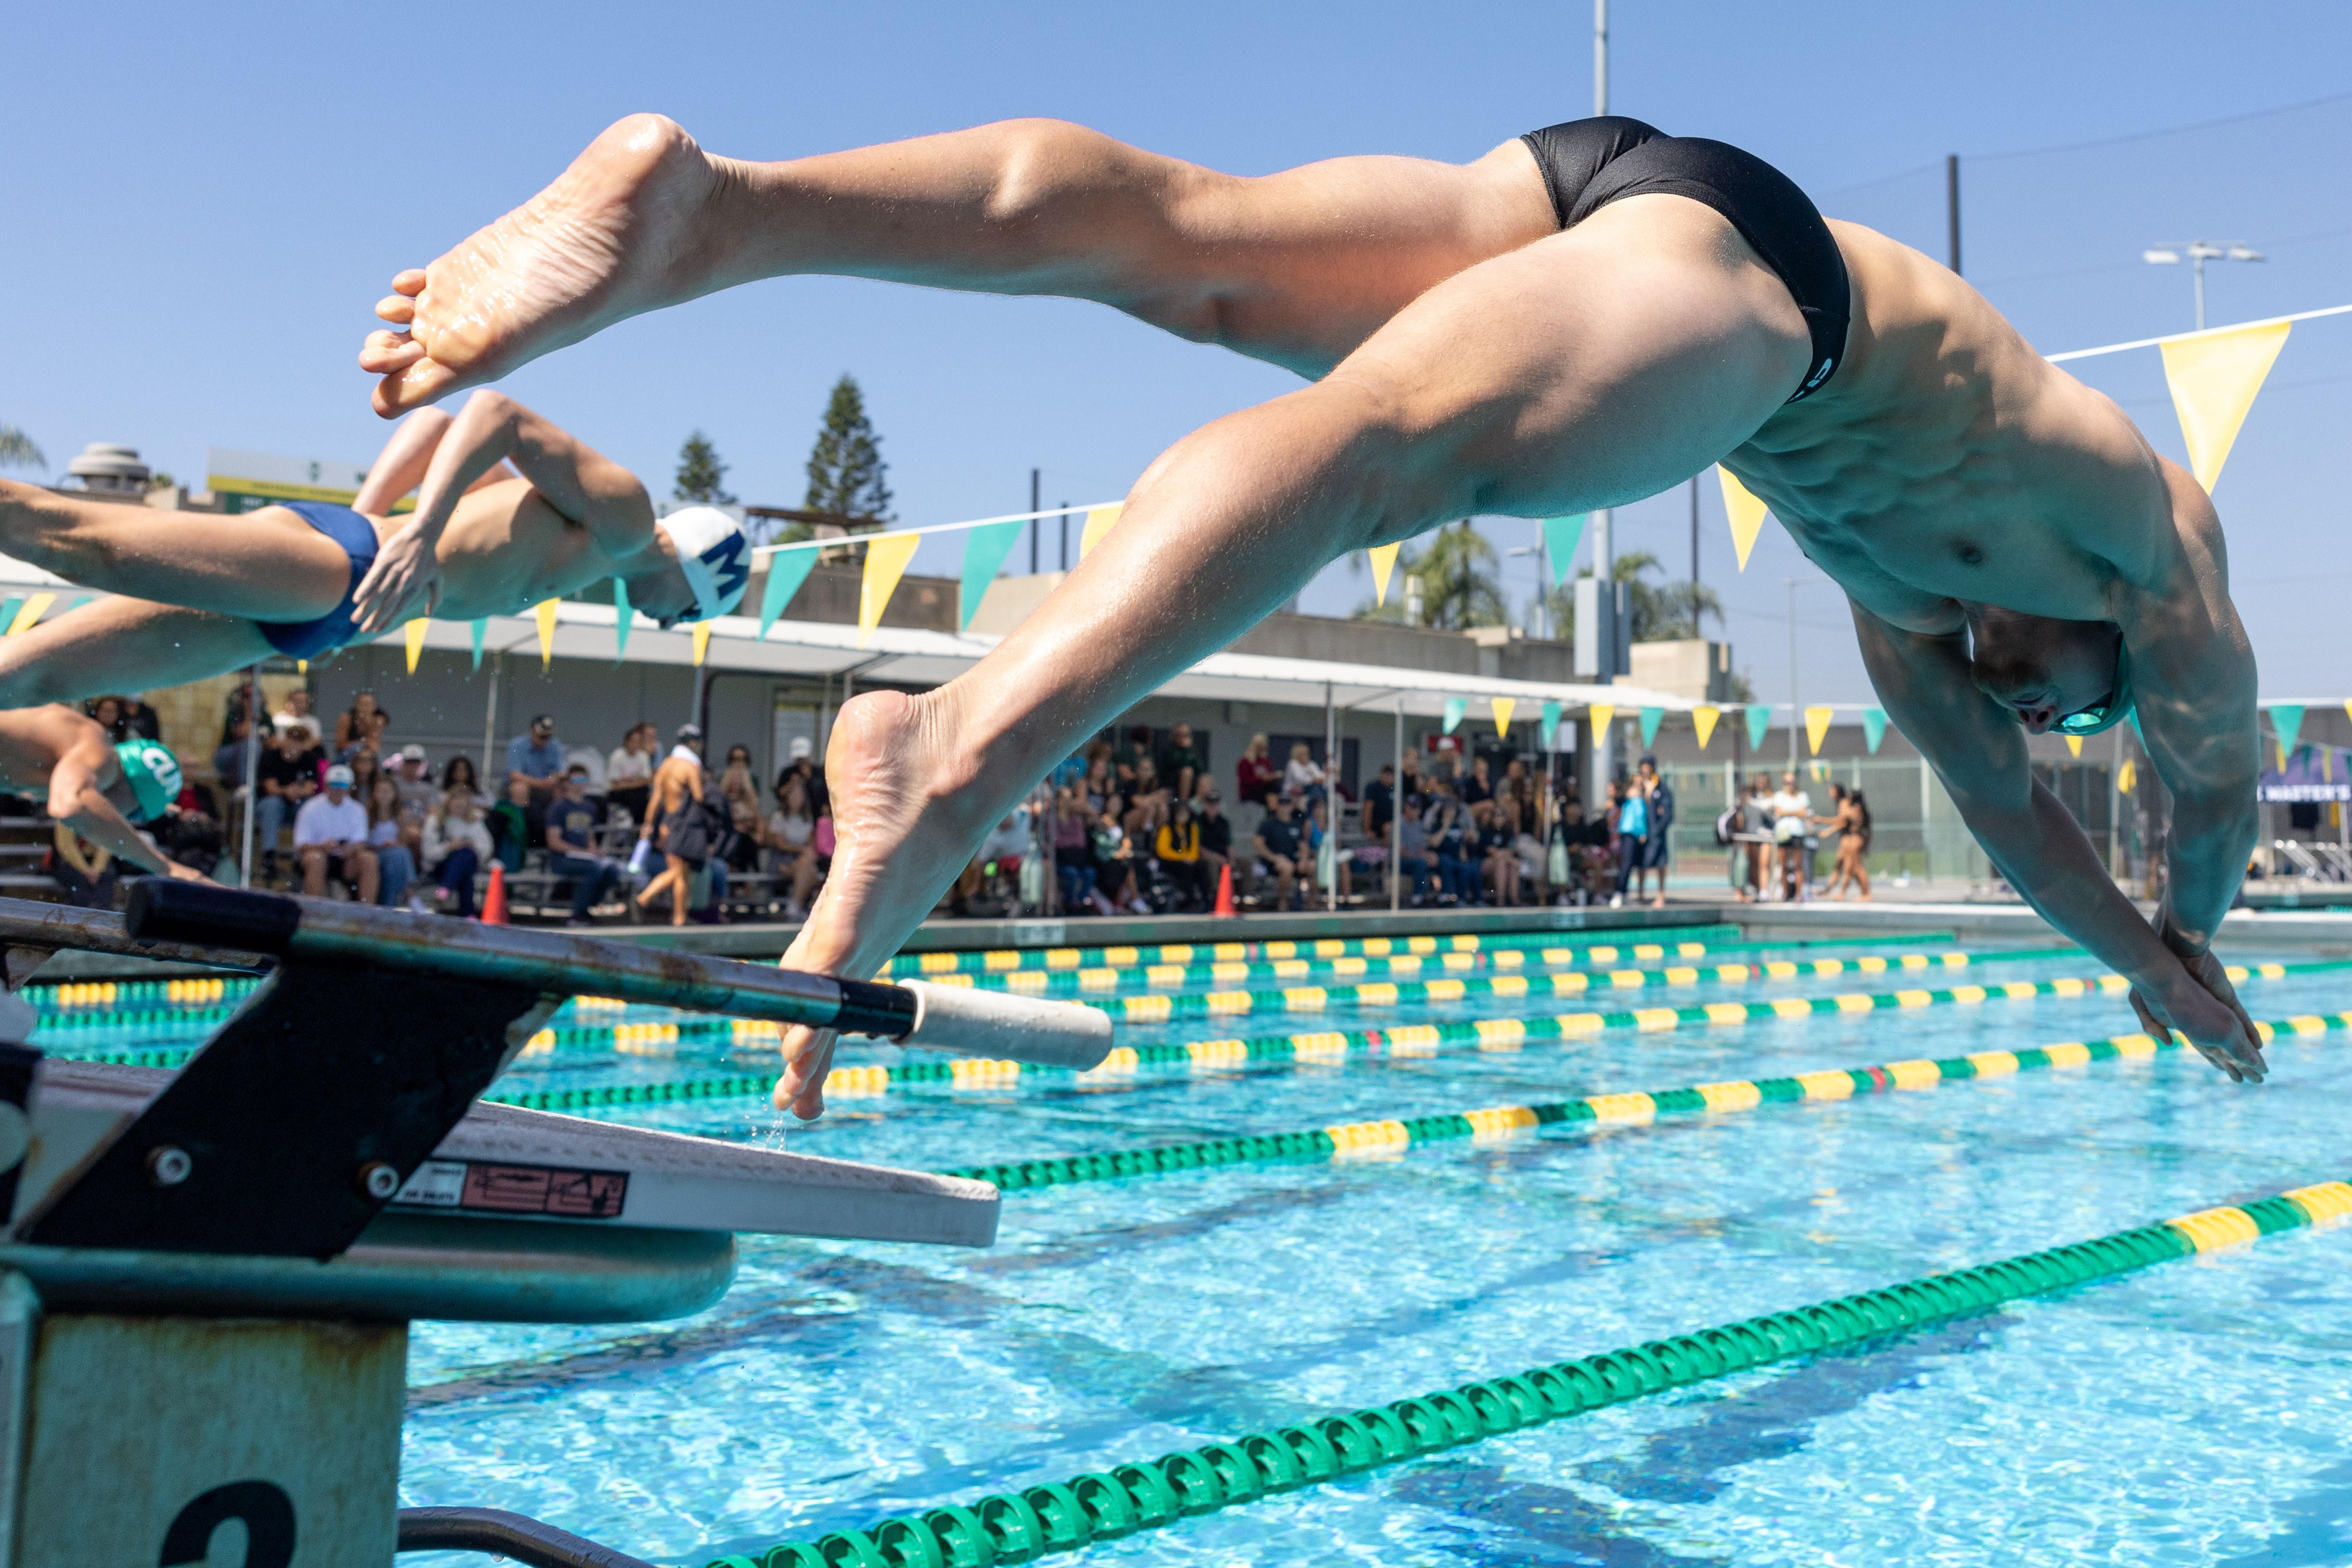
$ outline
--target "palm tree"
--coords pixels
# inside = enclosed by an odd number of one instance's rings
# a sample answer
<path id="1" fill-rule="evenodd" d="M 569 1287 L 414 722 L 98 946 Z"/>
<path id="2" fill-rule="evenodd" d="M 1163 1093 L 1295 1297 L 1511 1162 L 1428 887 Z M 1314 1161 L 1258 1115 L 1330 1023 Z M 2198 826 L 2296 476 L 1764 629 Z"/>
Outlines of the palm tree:
<path id="1" fill-rule="evenodd" d="M 47 459 L 38 446 L 22 430 L 13 425 L 0 424 L 0 468 L 17 467 L 47 469 Z"/>
<path id="2" fill-rule="evenodd" d="M 1681 581 L 1656 587 L 1644 581 L 1643 574 L 1662 570 L 1662 564 L 1651 552 L 1636 551 L 1615 556 L 1612 565 L 1613 581 L 1628 585 L 1633 624 L 1630 641 L 1643 642 L 1688 639 L 1702 637 L 1704 620 L 1711 616 L 1721 627 L 1724 610 L 1715 591 L 1702 584 Z M 1566 584 L 1552 590 L 1548 601 L 1552 619 L 1562 640 L 1573 640 L 1575 595 Z M 1579 574 L 1580 577 L 1591 576 L 1589 566 Z"/>
<path id="3" fill-rule="evenodd" d="M 1400 552 L 1385 605 L 1367 601 L 1353 611 L 1353 618 L 1395 622 L 1403 620 L 1407 578 L 1418 578 L 1422 605 L 1421 625 L 1445 630 L 1507 624 L 1507 607 L 1495 571 L 1499 560 L 1493 545 L 1465 519 L 1458 523 L 1440 528 L 1417 555 L 1408 547 Z M 1360 570 L 1362 556 L 1351 556 L 1351 563 Z"/>

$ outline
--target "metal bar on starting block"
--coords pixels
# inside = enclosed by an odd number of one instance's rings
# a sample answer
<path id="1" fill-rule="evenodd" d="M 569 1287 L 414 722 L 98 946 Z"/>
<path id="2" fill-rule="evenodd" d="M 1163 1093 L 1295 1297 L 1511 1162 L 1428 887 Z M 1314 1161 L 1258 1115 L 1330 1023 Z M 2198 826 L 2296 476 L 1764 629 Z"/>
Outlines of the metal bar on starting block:
<path id="1" fill-rule="evenodd" d="M 903 1044 L 1080 1069 L 1097 1066 L 1110 1048 L 1108 1016 L 1093 1007 L 955 987 L 885 984 L 558 932 L 458 922 L 363 905 L 247 891 L 157 878 L 135 883 L 127 911 L 127 931 L 135 941 L 199 943 L 335 965 L 399 970 L 526 988 L 551 994 L 589 994 L 888 1038 Z"/>

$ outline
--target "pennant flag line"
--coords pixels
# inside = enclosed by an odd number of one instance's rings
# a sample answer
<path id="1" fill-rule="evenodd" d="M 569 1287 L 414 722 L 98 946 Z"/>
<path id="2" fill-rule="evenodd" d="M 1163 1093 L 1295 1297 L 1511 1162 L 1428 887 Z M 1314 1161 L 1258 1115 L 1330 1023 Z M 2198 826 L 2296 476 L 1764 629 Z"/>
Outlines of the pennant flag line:
<path id="1" fill-rule="evenodd" d="M 1556 700 L 1546 700 L 1542 705 L 1540 715 L 1540 734 L 1543 750 L 1549 752 L 1556 749 L 1554 744 L 1557 735 L 1562 703 Z"/>
<path id="2" fill-rule="evenodd" d="M 553 637 L 556 625 L 559 600 L 551 598 L 539 603 L 534 611 L 543 673 L 551 667 Z"/>
<path id="3" fill-rule="evenodd" d="M 1517 699 L 1497 696 L 1490 699 L 1492 713 L 1498 736 L 1507 736 Z"/>
<path id="4" fill-rule="evenodd" d="M 1123 511 L 1123 503 L 1090 510 L 1087 514 L 1080 543 L 1079 556 L 1082 562 L 1118 521 Z"/>
<path id="5" fill-rule="evenodd" d="M 711 623 L 706 620 L 694 624 L 692 630 L 692 662 L 695 667 L 701 667 L 706 660 L 711 635 Z"/>
<path id="6" fill-rule="evenodd" d="M 1817 755 L 1833 718 L 1833 709 L 1827 706 L 1806 707 L 1803 717 L 1809 742 L 1809 753 Z"/>
<path id="7" fill-rule="evenodd" d="M 1744 709 L 1750 751 L 1761 748 L 1769 727 L 1770 710 L 1768 704 L 1749 704 Z"/>
<path id="8" fill-rule="evenodd" d="M 6 635 L 13 636 L 36 626 L 56 600 L 58 595 L 45 592 L 34 594 L 26 598 L 9 624 Z"/>
<path id="9" fill-rule="evenodd" d="M 406 669 L 411 676 L 415 673 L 429 626 L 429 617 L 417 617 L 406 622 L 404 628 L 406 657 Z"/>
<path id="10" fill-rule="evenodd" d="M 15 618 L 24 602 L 22 596 L 11 596 L 0 601 L 0 637 L 13 634 Z"/>
<path id="11" fill-rule="evenodd" d="M 2137 784 L 2137 773 L 2136 760 L 2127 758 L 2123 763 L 2116 775 L 2116 788 L 2121 795 L 2128 795 L 2134 793 Z"/>
<path id="12" fill-rule="evenodd" d="M 1401 542 L 1371 547 L 1367 552 L 1375 578 L 1377 605 L 1384 605 L 1391 576 L 1402 546 Z"/>
<path id="13" fill-rule="evenodd" d="M 1699 749 L 1704 752 L 1707 748 L 1720 715 L 1720 710 L 1715 706 L 1702 704 L 1695 707 L 1692 715 Z"/>
<path id="14" fill-rule="evenodd" d="M 1573 559 L 1590 514 L 1576 514 L 1571 516 L 1543 519 L 1540 525 L 1549 557 L 1553 588 L 1561 585 L 1573 564 Z"/>
<path id="15" fill-rule="evenodd" d="M 1761 500 L 1754 496 L 1727 468 L 1717 465 L 1717 469 L 1737 556 L 1738 570 L 1743 573 L 1769 509 Z"/>
<path id="16" fill-rule="evenodd" d="M 982 603 L 990 583 L 996 577 L 1004 559 L 1017 542 L 1024 524 L 1017 521 L 992 524 L 971 530 L 966 538 L 960 599 L 960 631 L 967 629 Z"/>
<path id="17" fill-rule="evenodd" d="M 1614 718 L 1616 710 L 1614 704 L 1591 704 L 1590 709 L 1590 721 L 1596 742 L 1604 735 Z"/>
<path id="18" fill-rule="evenodd" d="M 616 614 L 616 666 L 624 661 L 627 644 L 632 630 L 635 615 L 625 580 L 617 577 L 614 581 L 614 599 Z M 478 661 L 479 636 L 477 632 L 477 647 Z"/>
<path id="19" fill-rule="evenodd" d="M 1643 706 L 1639 710 L 1639 720 L 1643 748 L 1645 752 L 1652 747 L 1664 712 L 1663 706 Z"/>
<path id="20" fill-rule="evenodd" d="M 1466 699 L 1457 697 L 1447 699 L 1444 705 L 1443 721 L 1443 733 L 1452 735 L 1460 723 L 1466 710 Z"/>
<path id="21" fill-rule="evenodd" d="M 2197 479 L 2210 493 L 2252 405 L 2292 329 L 2289 322 L 2282 321 L 2166 342 L 2160 348 L 2166 376 Z"/>
<path id="22" fill-rule="evenodd" d="M 865 647 L 921 541 L 919 535 L 910 532 L 869 535 L 860 587 L 858 647 Z"/>
<path id="23" fill-rule="evenodd" d="M 768 571 L 761 604 L 759 637 L 763 639 L 805 581 L 816 563 L 820 550 L 813 547 L 778 552 L 768 558 Z"/>
<path id="24" fill-rule="evenodd" d="M 1887 725 L 1887 715 L 1882 708 L 1869 707 L 1863 710 L 1862 717 L 1868 753 L 1874 755 L 1879 752 Z"/>
<path id="25" fill-rule="evenodd" d="M 478 672 L 482 659 L 487 626 L 487 618 L 478 618 L 471 622 L 471 641 L 472 668 Z M 624 647 L 625 645 L 625 620 L 624 626 Z"/>
<path id="26" fill-rule="evenodd" d="M 2284 772 L 2287 758 L 2295 749 L 2306 710 L 2305 704 L 2275 704 L 2268 709 L 2274 734 L 2280 771 Z"/>
<path id="27" fill-rule="evenodd" d="M 2083 736 L 2068 734 L 2063 737 L 2067 744 L 2071 755 L 2078 760 L 2081 756 L 2083 752 Z"/>

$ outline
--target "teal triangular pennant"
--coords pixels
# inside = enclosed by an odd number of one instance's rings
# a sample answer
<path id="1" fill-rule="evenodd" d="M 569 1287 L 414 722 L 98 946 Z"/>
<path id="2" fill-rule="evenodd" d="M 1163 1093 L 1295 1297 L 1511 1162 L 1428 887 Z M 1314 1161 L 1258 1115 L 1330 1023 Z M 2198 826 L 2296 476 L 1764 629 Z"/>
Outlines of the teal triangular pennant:
<path id="1" fill-rule="evenodd" d="M 1541 528 L 1549 557 L 1553 586 L 1560 585 L 1572 567 L 1574 556 L 1590 514 L 1542 519 Z"/>
<path id="2" fill-rule="evenodd" d="M 1770 723 L 1770 710 L 1768 704 L 1748 704 L 1745 710 L 1749 749 L 1756 750 L 1762 746 Z"/>
<path id="3" fill-rule="evenodd" d="M 1017 541 L 1025 524 L 1017 520 L 969 530 L 965 544 L 961 579 L 959 630 L 966 629 L 980 605 L 989 584 L 994 579 L 1004 559 Z"/>
<path id="4" fill-rule="evenodd" d="M 614 602 L 616 612 L 616 666 L 625 660 L 626 645 L 633 627 L 635 615 L 626 588 L 625 580 L 616 577 L 614 581 Z"/>
<path id="5" fill-rule="evenodd" d="M 1540 722 L 1540 735 L 1543 749 L 1548 752 L 1555 749 L 1554 742 L 1563 705 L 1559 700 L 1547 700 L 1542 704 Z"/>
<path id="6" fill-rule="evenodd" d="M 1876 754 L 1880 749 L 1887 724 L 1887 715 L 1882 708 L 1870 707 L 1864 709 L 1862 716 L 1869 754 Z"/>
<path id="7" fill-rule="evenodd" d="M 1643 748 L 1646 751 L 1652 747 L 1664 711 L 1662 706 L 1644 706 L 1638 710 Z"/>
<path id="8" fill-rule="evenodd" d="M 820 552 L 813 545 L 806 547 L 779 550 L 769 556 L 767 580 L 761 610 L 760 637 L 763 639 L 811 572 Z"/>
<path id="9" fill-rule="evenodd" d="M 1444 710 L 1443 732 L 1451 735 L 1461 722 L 1466 710 L 1466 699 L 1455 697 L 1446 699 Z"/>
<path id="10" fill-rule="evenodd" d="M 2291 754 L 2295 751 L 2306 710 L 2305 704 L 2273 704 L 2268 710 L 2280 752 Z"/>
<path id="11" fill-rule="evenodd" d="M 471 635 L 472 669 L 478 670 L 483 656 L 487 620 L 478 618 L 470 623 Z"/>

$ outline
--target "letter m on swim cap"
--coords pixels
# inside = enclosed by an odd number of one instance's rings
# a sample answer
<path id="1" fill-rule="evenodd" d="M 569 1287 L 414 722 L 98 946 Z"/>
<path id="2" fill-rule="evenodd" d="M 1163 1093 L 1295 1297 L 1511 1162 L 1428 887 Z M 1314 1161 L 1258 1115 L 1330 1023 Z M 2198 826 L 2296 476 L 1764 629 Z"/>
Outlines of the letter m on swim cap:
<path id="1" fill-rule="evenodd" d="M 742 531 L 736 531 L 703 552 L 699 558 L 709 567 L 718 590 L 718 603 L 730 605 L 738 602 L 747 589 L 751 567 L 749 541 Z"/>

